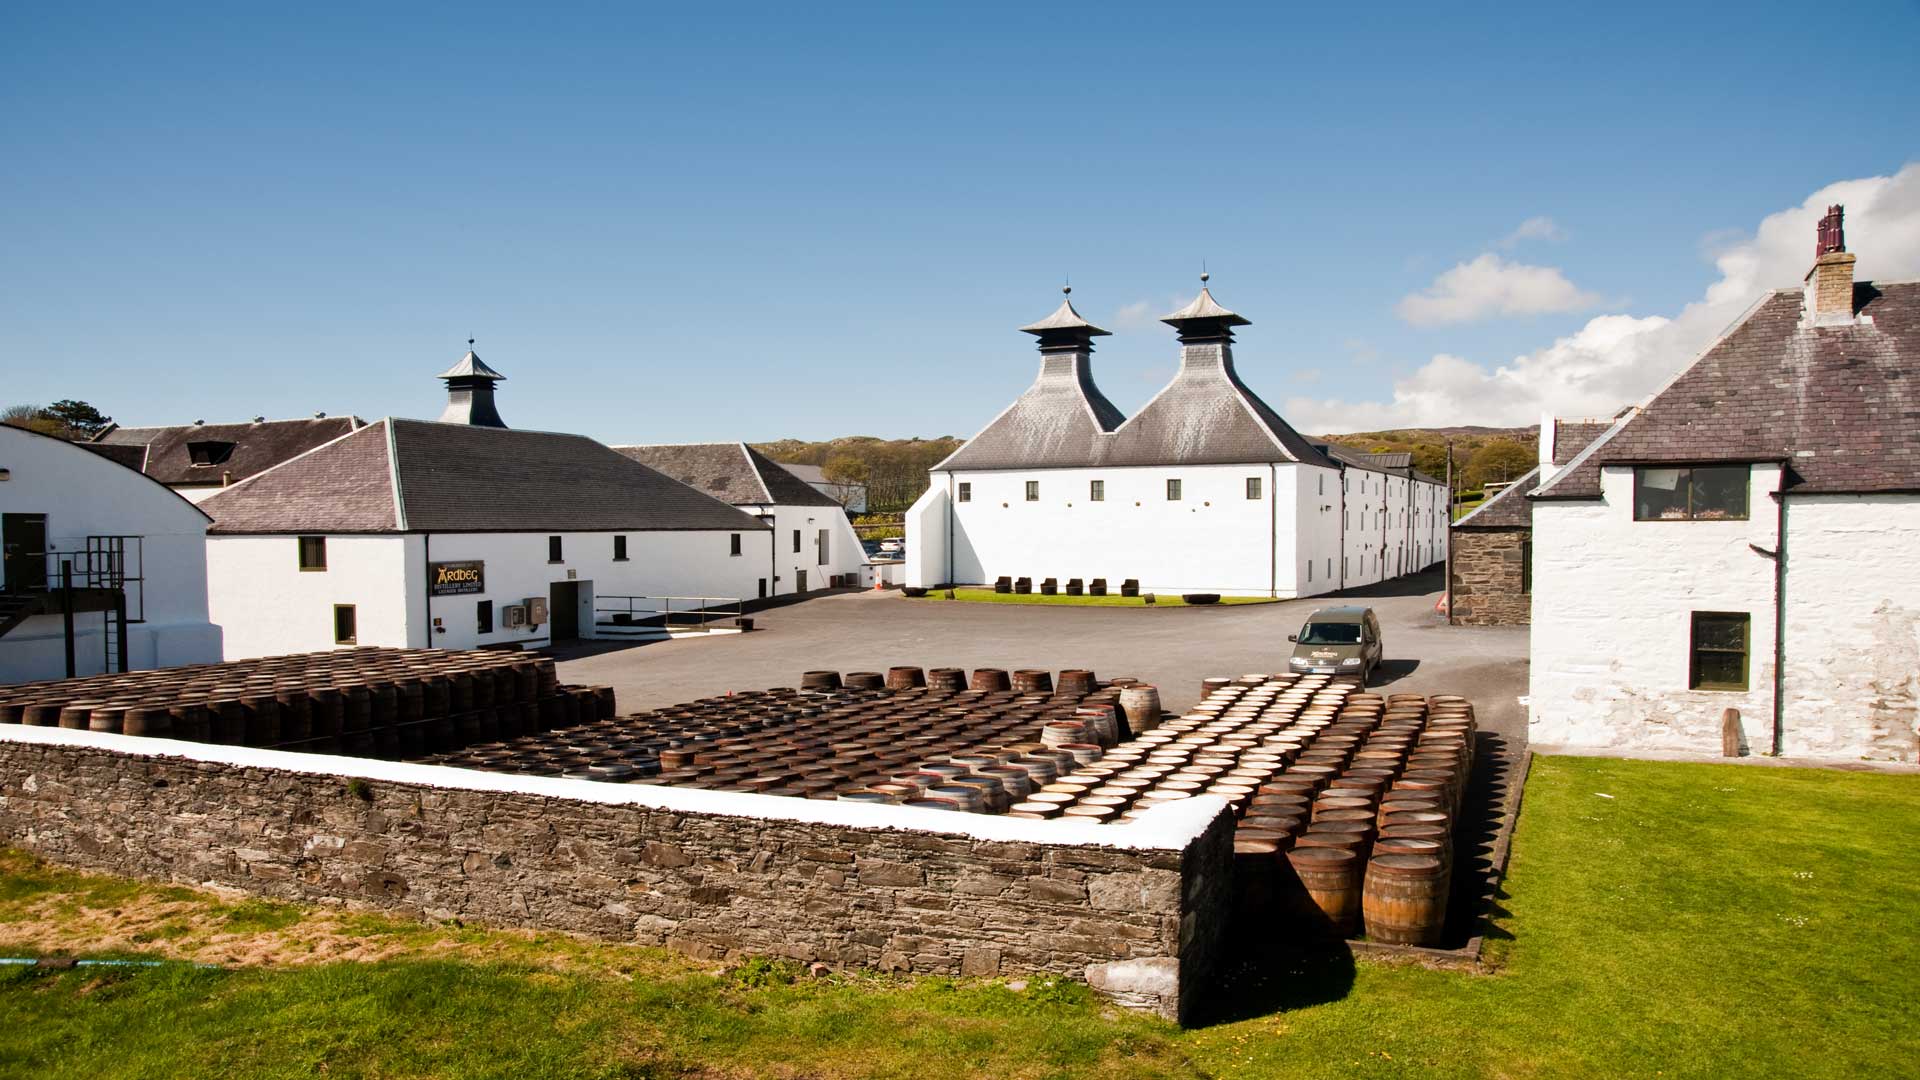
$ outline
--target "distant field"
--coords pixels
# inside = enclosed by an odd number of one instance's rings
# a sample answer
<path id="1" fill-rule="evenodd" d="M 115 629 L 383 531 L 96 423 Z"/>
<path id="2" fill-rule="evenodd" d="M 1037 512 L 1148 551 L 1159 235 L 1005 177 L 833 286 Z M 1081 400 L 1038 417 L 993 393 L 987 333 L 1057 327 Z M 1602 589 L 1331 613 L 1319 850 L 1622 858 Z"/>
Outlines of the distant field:
<path id="1" fill-rule="evenodd" d="M 1063 594 L 1048 596 L 1037 592 L 1029 594 L 1000 594 L 989 588 L 962 588 L 953 590 L 955 601 L 990 603 L 1080 606 L 1115 606 L 1136 607 L 1159 606 L 1191 606 L 1178 594 L 1156 594 L 1155 603 L 1150 606 L 1143 597 L 1124 597 L 1114 593 L 1104 596 L 1070 596 Z M 1216 605 L 1242 605 L 1275 603 L 1275 599 L 1264 597 L 1222 597 Z M 945 601 L 944 590 L 931 590 L 922 600 Z"/>
<path id="2" fill-rule="evenodd" d="M 794 965 L 757 960 L 720 970 L 649 949 L 253 901 L 64 871 L 0 851 L 0 955 L 71 953 L 177 957 L 227 964 L 219 970 L 0 970 L 0 1075 L 41 1078 L 198 1077 L 828 1078 L 1489 1077 L 1788 1077 L 1803 1079 L 1912 1076 L 1920 1041 L 1913 1014 L 1919 958 L 1920 777 L 1746 766 L 1543 757 L 1532 772 L 1484 975 L 1321 953 L 1273 967 L 1242 960 L 1229 990 L 1241 1016 L 1189 1031 L 1100 1004 L 1079 984 L 805 975 Z"/>

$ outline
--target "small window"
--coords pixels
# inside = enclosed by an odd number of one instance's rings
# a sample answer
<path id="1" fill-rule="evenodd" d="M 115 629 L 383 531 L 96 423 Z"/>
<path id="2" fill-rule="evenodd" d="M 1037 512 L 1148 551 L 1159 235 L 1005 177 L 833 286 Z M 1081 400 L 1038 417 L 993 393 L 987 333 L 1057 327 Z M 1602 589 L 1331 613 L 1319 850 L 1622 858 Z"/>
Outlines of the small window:
<path id="1" fill-rule="evenodd" d="M 1181 480 L 1176 478 L 1166 480 L 1166 498 L 1170 501 L 1179 501 L 1182 497 L 1182 484 Z"/>
<path id="2" fill-rule="evenodd" d="M 758 597 L 764 600 L 767 596 L 767 579 L 763 577 L 758 579 Z"/>
<path id="3" fill-rule="evenodd" d="M 493 633 L 494 625 L 493 601 L 489 600 L 481 600 L 476 603 L 476 613 L 477 633 L 482 634 Z"/>
<path id="4" fill-rule="evenodd" d="M 730 555 L 736 557 L 743 555 L 742 544 L 742 534 L 736 533 L 730 534 Z"/>
<path id="5" fill-rule="evenodd" d="M 548 536 L 548 562 L 553 563 L 563 562 L 563 552 L 562 537 L 557 535 Z"/>
<path id="6" fill-rule="evenodd" d="M 1246 477 L 1246 499 L 1251 500 L 1259 500 L 1263 497 L 1262 486 L 1262 477 Z M 1324 483 L 1324 478 L 1322 478 L 1322 486 Z"/>
<path id="7" fill-rule="evenodd" d="M 1520 566 L 1521 580 L 1520 592 L 1524 595 L 1530 595 L 1533 569 L 1532 564 L 1533 553 L 1531 539 L 1521 541 L 1521 562 Z"/>
<path id="8" fill-rule="evenodd" d="M 615 535 L 613 539 L 613 561 L 628 561 L 627 537 L 623 535 Z"/>
<path id="9" fill-rule="evenodd" d="M 341 645 L 353 645 L 357 643 L 356 609 L 354 605 L 333 605 L 335 643 Z"/>
<path id="10" fill-rule="evenodd" d="M 802 549 L 802 544 L 801 531 L 796 529 L 792 531 L 792 551 L 798 554 Z"/>
<path id="11" fill-rule="evenodd" d="M 819 529 L 817 539 L 817 545 L 818 549 L 817 560 L 818 565 L 824 566 L 829 563 L 830 543 L 830 534 L 828 529 Z"/>
<path id="12" fill-rule="evenodd" d="M 1326 571 L 1328 577 L 1331 578 L 1332 574 L 1331 557 L 1328 557 Z"/>
<path id="13" fill-rule="evenodd" d="M 1748 656 L 1750 637 L 1750 616 L 1746 613 L 1693 612 L 1692 616 L 1691 641 L 1690 689 L 1744 691 L 1748 689 Z"/>
<path id="14" fill-rule="evenodd" d="M 235 447 L 235 443 L 223 441 L 197 441 L 187 443 L 191 467 L 209 467 L 226 463 L 229 459 Z"/>
<path id="15" fill-rule="evenodd" d="M 1310 582 L 1314 581 L 1313 574 L 1313 565 L 1310 560 L 1306 566 L 1307 574 L 1307 581 Z"/>
<path id="16" fill-rule="evenodd" d="M 1030 480 L 1025 482 L 1025 500 L 1030 502 L 1039 500 L 1039 481 Z"/>
<path id="17" fill-rule="evenodd" d="M 1318 474 L 1318 492 L 1321 496 L 1325 494 L 1325 477 L 1324 473 Z"/>
<path id="18" fill-rule="evenodd" d="M 1091 480 L 1089 490 L 1089 501 L 1104 501 L 1105 497 L 1104 480 Z"/>
<path id="19" fill-rule="evenodd" d="M 971 501 L 971 482 L 960 482 L 958 485 L 958 501 L 963 503 Z"/>
<path id="20" fill-rule="evenodd" d="M 1639 467 L 1635 469 L 1635 520 L 1745 520 L 1748 516 L 1749 465 L 1665 468 Z"/>
<path id="21" fill-rule="evenodd" d="M 327 570 L 326 549 L 326 538 L 322 536 L 303 536 L 298 538 L 298 566 L 301 571 L 323 571 Z"/>

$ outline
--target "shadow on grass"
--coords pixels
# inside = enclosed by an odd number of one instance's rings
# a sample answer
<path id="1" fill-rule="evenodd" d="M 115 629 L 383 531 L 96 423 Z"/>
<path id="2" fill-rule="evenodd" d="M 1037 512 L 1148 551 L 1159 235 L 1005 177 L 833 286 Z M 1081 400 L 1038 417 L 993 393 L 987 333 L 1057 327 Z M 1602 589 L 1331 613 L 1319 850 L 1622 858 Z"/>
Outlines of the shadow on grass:
<path id="1" fill-rule="evenodd" d="M 1495 918 L 1506 913 L 1497 903 L 1504 895 L 1499 888 L 1498 845 L 1511 788 L 1516 781 L 1523 748 L 1507 737 L 1482 730 L 1475 735 L 1474 766 L 1454 830 L 1455 853 L 1447 923 L 1441 948 L 1463 948 L 1473 936 L 1483 934 L 1490 940 L 1509 940 L 1511 935 L 1496 923 Z"/>
<path id="2" fill-rule="evenodd" d="M 1252 920 L 1237 914 L 1226 940 L 1221 968 L 1196 1006 L 1190 1025 L 1203 1027 L 1234 1022 L 1341 1000 L 1350 993 L 1355 979 L 1355 958 L 1351 947 L 1323 919 L 1298 916 Z"/>

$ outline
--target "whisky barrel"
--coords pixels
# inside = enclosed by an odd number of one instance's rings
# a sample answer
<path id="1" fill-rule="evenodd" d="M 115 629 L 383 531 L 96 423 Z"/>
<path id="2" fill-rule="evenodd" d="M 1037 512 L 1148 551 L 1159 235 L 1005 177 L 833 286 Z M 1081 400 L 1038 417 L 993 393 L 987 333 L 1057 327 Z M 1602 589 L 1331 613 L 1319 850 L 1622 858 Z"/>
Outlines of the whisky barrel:
<path id="1" fill-rule="evenodd" d="M 1435 854 L 1382 854 L 1369 861 L 1366 868 L 1363 895 L 1363 918 L 1368 938 L 1382 942 L 1430 946 L 1438 944 L 1445 922 L 1448 888 L 1443 861 Z"/>
<path id="2" fill-rule="evenodd" d="M 1359 925 L 1362 860 L 1351 851 L 1327 847 L 1296 847 L 1286 856 L 1304 891 L 1304 910 L 1317 911 L 1338 935 L 1351 936 Z"/>

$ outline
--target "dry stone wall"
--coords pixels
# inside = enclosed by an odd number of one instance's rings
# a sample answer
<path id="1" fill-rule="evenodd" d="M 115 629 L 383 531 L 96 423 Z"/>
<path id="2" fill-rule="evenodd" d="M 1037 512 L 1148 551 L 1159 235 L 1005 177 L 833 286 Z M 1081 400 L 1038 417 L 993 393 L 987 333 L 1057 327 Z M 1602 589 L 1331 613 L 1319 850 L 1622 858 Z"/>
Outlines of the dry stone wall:
<path id="1" fill-rule="evenodd" d="M 1137 847 L 983 838 L 964 825 L 953 833 L 741 816 L 454 786 L 472 774 L 432 767 L 367 764 L 446 776 L 448 785 L 375 779 L 109 748 L 157 741 L 82 733 L 16 729 L 0 738 L 0 839 L 70 865 L 159 880 L 238 887 L 267 896 L 563 930 L 666 947 L 703 960 L 762 955 L 907 972 L 976 975 L 1050 972 L 1081 978 L 1125 1004 L 1180 1018 L 1213 965 L 1230 900 L 1231 817 L 1204 817 L 1178 847 Z M 996 830 L 1065 835 L 1056 823 L 995 821 Z M 296 757 L 255 750 L 243 753 L 268 760 Z"/>
<path id="2" fill-rule="evenodd" d="M 1451 622 L 1458 625 L 1524 625 L 1530 622 L 1531 596 L 1524 589 L 1524 546 L 1531 538 L 1531 529 L 1482 530 L 1458 528 L 1452 532 Z"/>

